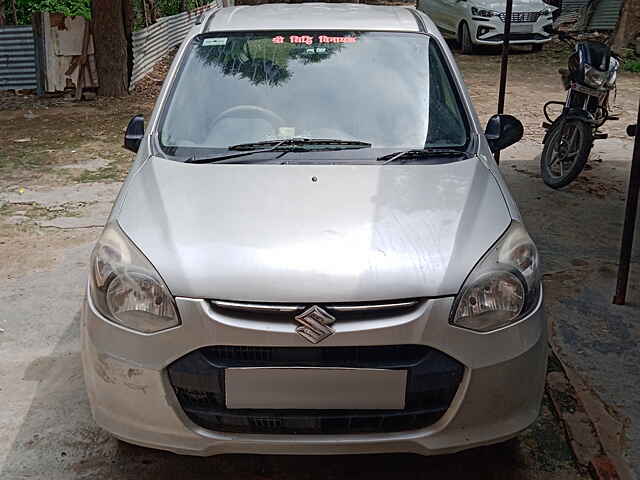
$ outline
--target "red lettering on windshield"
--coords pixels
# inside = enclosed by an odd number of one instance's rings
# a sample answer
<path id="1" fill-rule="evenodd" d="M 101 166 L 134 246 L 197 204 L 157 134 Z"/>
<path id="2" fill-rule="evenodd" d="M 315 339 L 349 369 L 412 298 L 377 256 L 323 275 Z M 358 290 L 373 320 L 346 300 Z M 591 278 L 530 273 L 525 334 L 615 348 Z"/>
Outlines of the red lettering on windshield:
<path id="1" fill-rule="evenodd" d="M 293 35 L 289 37 L 290 42 L 294 44 L 304 44 L 311 45 L 313 42 L 313 38 L 312 36 L 304 35 L 301 36 Z"/>
<path id="2" fill-rule="evenodd" d="M 335 37 L 324 35 L 318 35 L 318 42 L 321 44 L 340 44 L 355 43 L 358 37 Z M 314 37 L 309 35 L 290 35 L 288 38 L 289 42 L 293 44 L 301 44 L 312 45 L 314 41 Z M 283 36 L 276 36 L 272 38 L 272 43 L 277 44 L 283 44 L 287 39 Z"/>
<path id="3" fill-rule="evenodd" d="M 331 37 L 324 35 L 320 35 L 319 38 L 319 43 L 355 43 L 356 41 L 356 37 Z"/>

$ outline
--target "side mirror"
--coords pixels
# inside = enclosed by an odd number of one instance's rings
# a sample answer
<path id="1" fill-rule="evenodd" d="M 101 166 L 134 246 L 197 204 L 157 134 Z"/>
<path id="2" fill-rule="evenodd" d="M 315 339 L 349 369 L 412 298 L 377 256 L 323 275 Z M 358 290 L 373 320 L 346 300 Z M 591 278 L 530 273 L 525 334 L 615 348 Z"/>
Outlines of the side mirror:
<path id="1" fill-rule="evenodd" d="M 137 153 L 140 147 L 145 132 L 144 121 L 144 117 L 141 115 L 137 115 L 130 120 L 127 128 L 124 139 L 124 148 L 133 152 Z"/>
<path id="2" fill-rule="evenodd" d="M 640 125 L 629 125 L 627 128 L 627 132 L 628 136 L 633 137 L 635 137 L 640 130 Z"/>
<path id="3" fill-rule="evenodd" d="M 522 139 L 524 132 L 524 128 L 521 122 L 511 115 L 495 115 L 489 119 L 485 132 L 486 138 L 493 153 L 504 149 L 516 143 Z"/>

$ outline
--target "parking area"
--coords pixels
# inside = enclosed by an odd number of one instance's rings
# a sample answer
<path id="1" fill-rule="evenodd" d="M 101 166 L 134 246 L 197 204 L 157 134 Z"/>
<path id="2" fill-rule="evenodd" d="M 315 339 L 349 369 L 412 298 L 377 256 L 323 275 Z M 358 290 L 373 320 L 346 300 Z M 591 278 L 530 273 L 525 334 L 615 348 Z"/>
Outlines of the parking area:
<path id="1" fill-rule="evenodd" d="M 409 478 L 549 479 L 590 478 L 586 470 L 578 466 L 564 427 L 548 397 L 538 422 L 516 441 L 442 457 L 425 458 L 412 455 L 322 457 L 229 455 L 209 458 L 183 457 L 124 444 L 98 429 L 92 421 L 83 384 L 79 352 L 79 314 L 90 251 L 133 157 L 120 147 L 124 127 L 132 114 L 150 114 L 162 72 L 160 68 L 131 98 L 80 103 L 0 96 L 0 387 L 0 479 L 46 478 L 169 479 L 231 478 L 260 480 L 282 478 L 325 479 L 361 476 L 375 479 L 398 475 Z M 546 310 L 553 342 L 561 360 L 575 369 L 620 426 L 620 452 L 631 465 L 640 465 L 640 354 L 637 348 L 640 295 L 640 243 L 634 252 L 629 307 L 611 307 L 632 143 L 623 130 L 635 117 L 640 88 L 637 76 L 621 75 L 617 99 L 621 120 L 605 126 L 611 138 L 597 143 L 587 171 L 565 191 L 550 191 L 539 177 L 537 158 L 541 150 L 543 102 L 564 97 L 557 69 L 564 64 L 567 52 L 556 46 L 536 54 L 515 50 L 511 60 L 506 112 L 521 118 L 527 130 L 523 142 L 504 153 L 501 168 L 521 207 L 523 216 L 543 255 L 545 271 Z M 456 56 L 483 122 L 496 110 L 500 56 L 493 49 L 474 56 Z"/>

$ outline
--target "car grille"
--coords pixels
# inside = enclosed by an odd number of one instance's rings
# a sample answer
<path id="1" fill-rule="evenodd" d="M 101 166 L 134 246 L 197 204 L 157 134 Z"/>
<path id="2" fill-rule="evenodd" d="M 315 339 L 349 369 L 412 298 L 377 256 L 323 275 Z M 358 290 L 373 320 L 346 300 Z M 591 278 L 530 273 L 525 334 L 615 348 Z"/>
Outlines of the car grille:
<path id="1" fill-rule="evenodd" d="M 246 319 L 254 319 L 273 321 L 290 321 L 297 315 L 301 313 L 312 305 L 316 305 L 322 308 L 332 315 L 339 314 L 341 321 L 352 320 L 365 320 L 388 317 L 407 313 L 413 311 L 426 301 L 425 299 L 403 299 L 378 302 L 338 303 L 319 304 L 309 303 L 305 304 L 259 303 L 238 302 L 222 300 L 209 300 L 210 305 L 214 311 L 228 316 Z"/>
<path id="2" fill-rule="evenodd" d="M 348 434 L 403 431 L 424 428 L 438 421 L 450 406 L 464 374 L 464 366 L 447 355 L 430 347 L 415 345 L 397 345 L 393 346 L 339 347 L 255 347 L 221 346 L 205 347 L 190 353 L 171 364 L 168 369 L 170 381 L 182 409 L 195 424 L 212 431 L 261 434 Z M 407 370 L 406 405 L 404 410 L 325 410 L 271 409 L 226 409 L 225 404 L 225 369 L 232 367 L 266 367 L 270 366 L 403 369 Z"/>
<path id="3" fill-rule="evenodd" d="M 537 22 L 542 13 L 539 12 L 513 12 L 511 18 L 512 23 L 533 23 Z M 504 23 L 506 19 L 506 13 L 500 13 L 499 17 Z"/>

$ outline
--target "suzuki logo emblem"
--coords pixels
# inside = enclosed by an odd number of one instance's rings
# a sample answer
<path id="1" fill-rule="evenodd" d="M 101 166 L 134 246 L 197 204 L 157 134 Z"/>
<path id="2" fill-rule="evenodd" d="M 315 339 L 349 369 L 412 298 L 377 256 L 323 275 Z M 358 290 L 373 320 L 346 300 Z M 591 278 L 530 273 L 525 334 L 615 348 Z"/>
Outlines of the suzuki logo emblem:
<path id="1" fill-rule="evenodd" d="M 334 323 L 336 319 L 318 306 L 314 305 L 295 317 L 296 321 L 302 325 L 296 328 L 297 333 L 310 342 L 315 344 L 320 342 L 335 333 L 335 330 L 329 326 Z"/>

